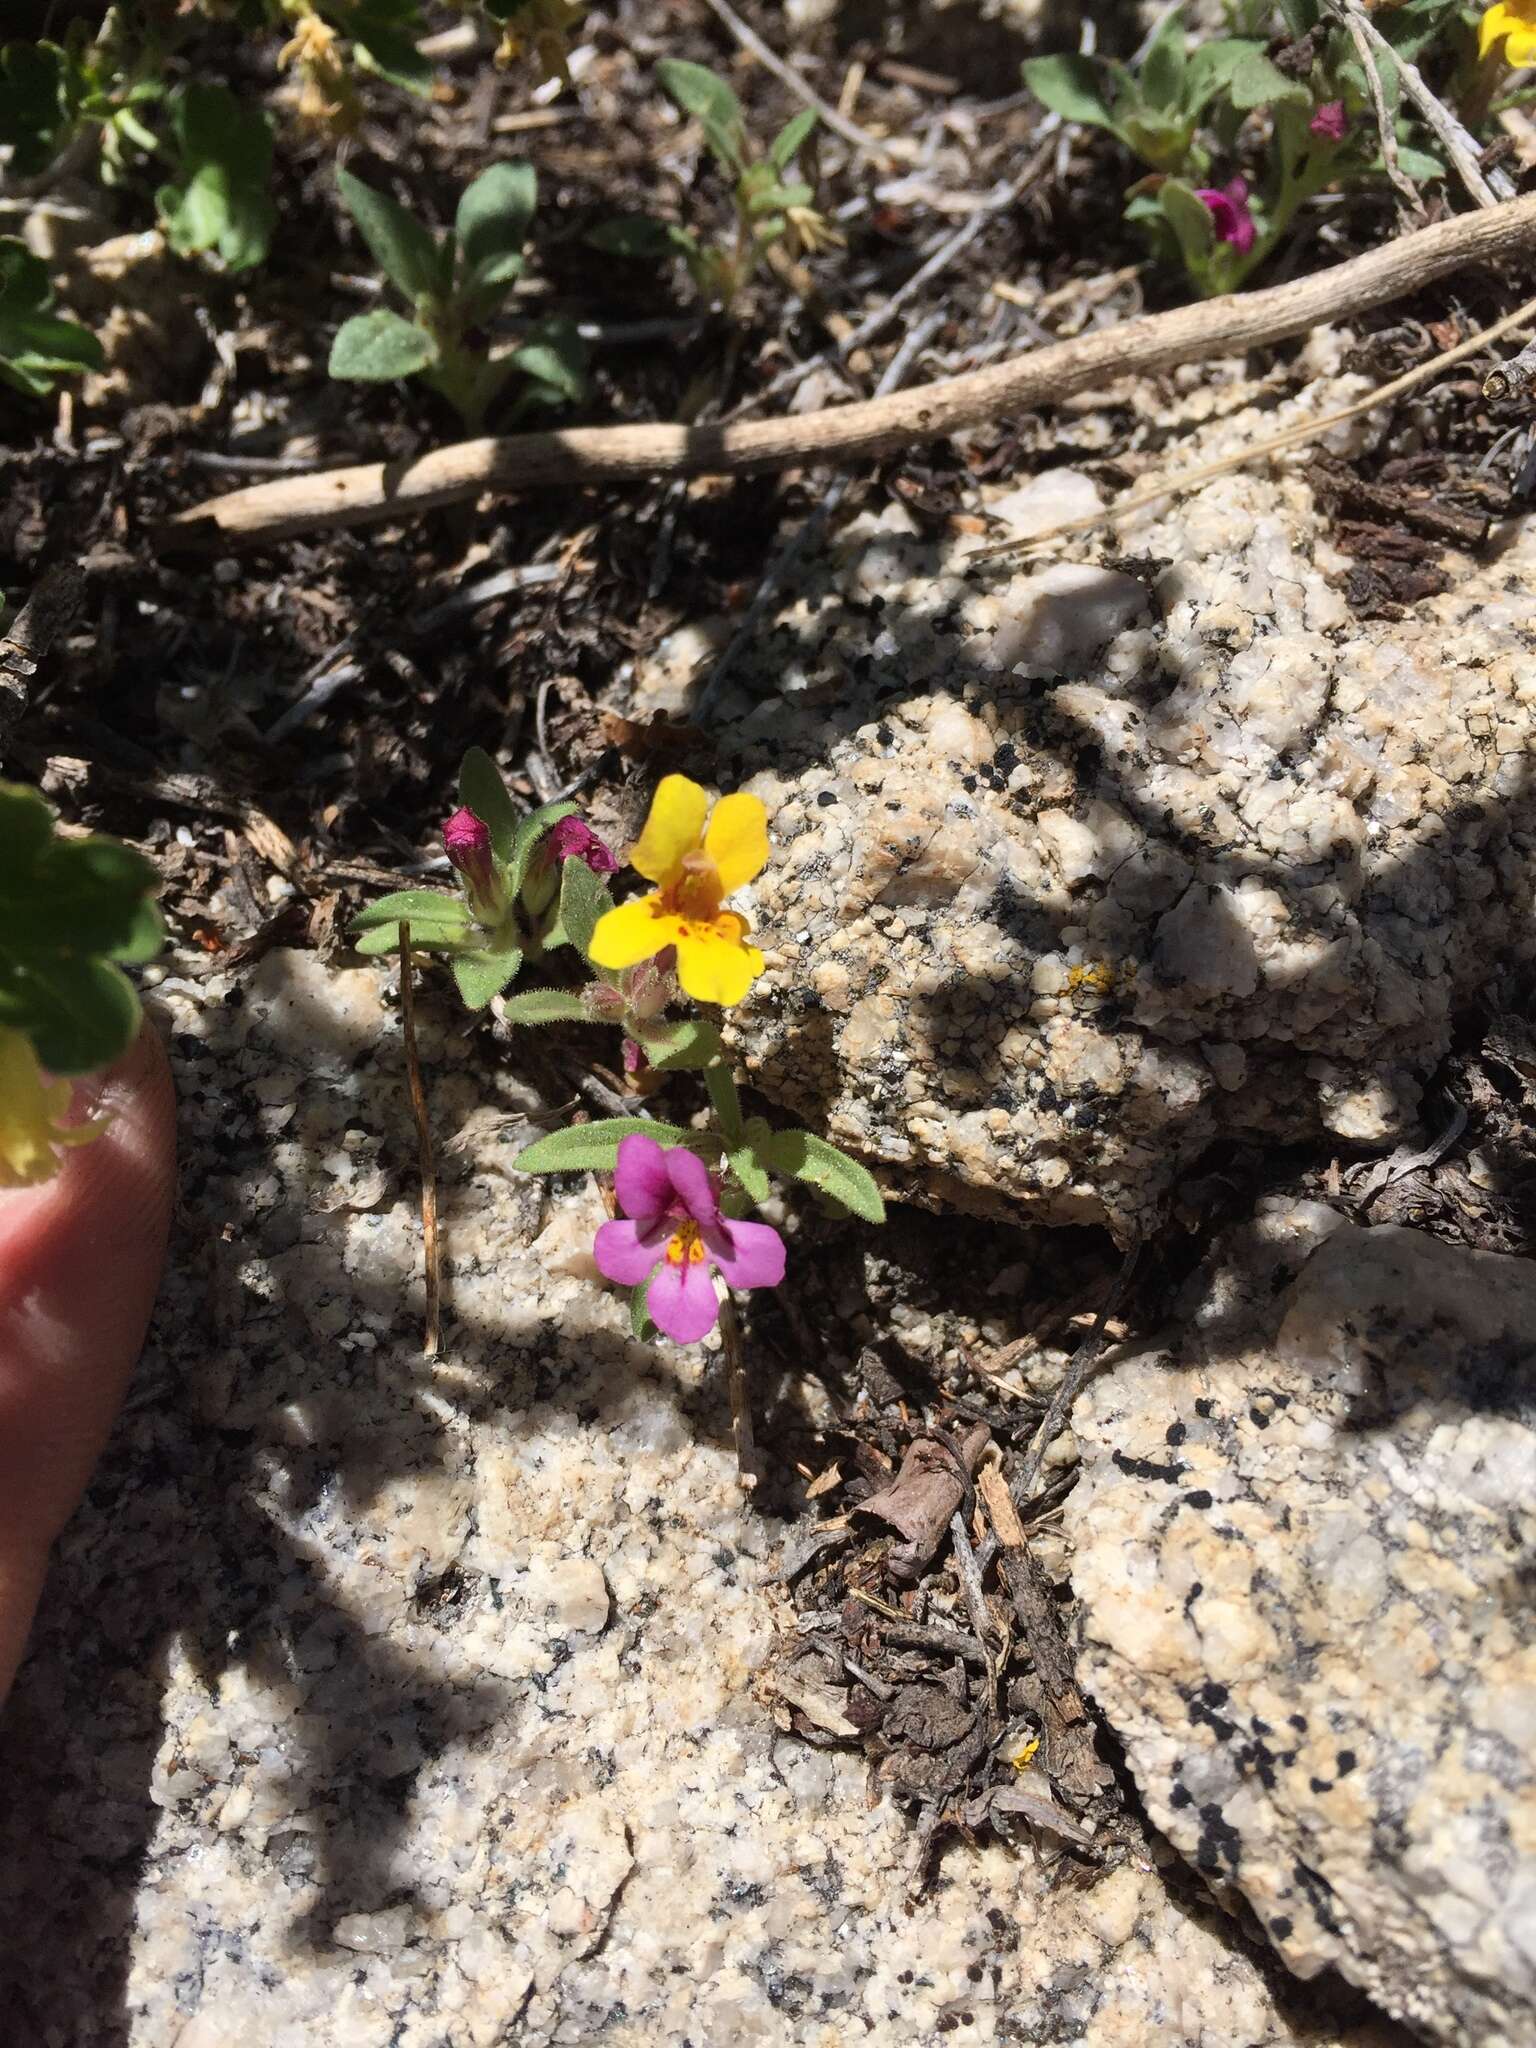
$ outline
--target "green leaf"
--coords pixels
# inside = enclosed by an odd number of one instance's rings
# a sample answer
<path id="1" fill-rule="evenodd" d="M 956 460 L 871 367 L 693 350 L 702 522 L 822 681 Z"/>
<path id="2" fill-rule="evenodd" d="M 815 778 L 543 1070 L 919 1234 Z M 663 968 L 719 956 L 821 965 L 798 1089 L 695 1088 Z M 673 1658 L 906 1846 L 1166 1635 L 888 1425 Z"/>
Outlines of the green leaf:
<path id="1" fill-rule="evenodd" d="M 740 1146 L 726 1148 L 727 1161 L 742 1189 L 754 1204 L 759 1206 L 770 1198 L 772 1191 L 769 1175 L 754 1145 L 745 1141 Z"/>
<path id="2" fill-rule="evenodd" d="M 862 1220 L 878 1224 L 885 1220 L 885 1206 L 877 1184 L 866 1169 L 826 1141 L 805 1130 L 774 1132 L 758 1149 L 758 1155 L 770 1168 L 808 1183 Z"/>
<path id="3" fill-rule="evenodd" d="M 640 1283 L 632 1289 L 630 1297 L 630 1318 L 632 1335 L 640 1342 L 653 1342 L 659 1333 L 649 1315 L 648 1306 L 649 1279 Z"/>
<path id="4" fill-rule="evenodd" d="M 721 1039 L 717 1028 L 702 1018 L 686 1018 L 630 1030 L 646 1053 L 650 1065 L 662 1071 L 674 1071 L 707 1068 L 722 1052 Z"/>
<path id="5" fill-rule="evenodd" d="M 817 124 L 819 116 L 813 108 L 807 108 L 796 114 L 775 137 L 768 150 L 768 160 L 781 174 L 798 153 Z"/>
<path id="6" fill-rule="evenodd" d="M 522 945 L 510 943 L 497 948 L 456 954 L 452 961 L 452 970 L 461 998 L 470 1010 L 477 1011 L 484 1008 L 509 985 L 519 971 L 524 956 Z"/>
<path id="7" fill-rule="evenodd" d="M 705 1082 L 721 1133 L 727 1147 L 739 1144 L 742 1130 L 742 1115 L 738 1091 L 728 1065 L 722 1058 L 703 1069 Z"/>
<path id="8" fill-rule="evenodd" d="M 327 369 L 333 380 L 384 382 L 406 378 L 434 364 L 438 356 L 437 344 L 423 328 L 391 311 L 382 308 L 349 318 L 339 329 L 332 344 Z"/>
<path id="9" fill-rule="evenodd" d="M 524 1172 L 612 1171 L 616 1164 L 618 1148 L 623 1138 L 640 1132 L 665 1145 L 694 1141 L 697 1136 L 681 1127 L 638 1116 L 623 1116 L 569 1127 L 546 1135 L 519 1153 L 513 1163 Z"/>
<path id="10" fill-rule="evenodd" d="M 49 313 L 53 295 L 44 264 L 18 237 L 0 237 L 0 371 L 8 367 L 13 373 L 7 380 L 31 396 L 44 396 L 51 388 L 53 375 L 103 367 L 100 342 L 84 328 Z"/>
<path id="11" fill-rule="evenodd" d="M 1097 69 L 1089 58 L 1080 54 L 1065 54 L 1026 60 L 1021 66 L 1026 86 L 1047 109 L 1075 123 L 1101 127 L 1118 134 L 1116 118 L 1103 95 Z"/>
<path id="12" fill-rule="evenodd" d="M 390 281 L 415 305 L 447 295 L 451 257 L 432 234 L 405 208 L 345 169 L 337 171 L 338 191 L 374 258 Z"/>
<path id="13" fill-rule="evenodd" d="M 512 866 L 519 829 L 517 814 L 500 772 L 492 758 L 481 747 L 470 747 L 462 758 L 459 780 L 459 796 L 461 805 L 471 811 L 489 830 L 494 857 L 505 865 Z M 511 885 L 514 895 L 521 881 L 520 871 L 513 879 Z"/>
<path id="14" fill-rule="evenodd" d="M 179 178 L 159 190 L 156 201 L 170 245 L 182 255 L 215 253 L 232 273 L 248 268 L 265 258 L 276 214 L 269 189 L 273 128 L 264 110 L 218 85 L 189 83 L 174 94 L 170 100 L 171 123 L 179 158 Z"/>
<path id="15" fill-rule="evenodd" d="M 1261 46 L 1254 45 L 1236 63 L 1226 81 L 1226 91 L 1232 105 L 1243 112 L 1289 100 L 1310 103 L 1311 93 L 1305 82 L 1287 77 L 1265 54 Z"/>
<path id="16" fill-rule="evenodd" d="M 574 946 L 584 959 L 588 957 L 593 932 L 599 919 L 614 906 L 611 895 L 602 879 L 581 858 L 568 858 L 562 865 L 559 904 L 559 923 L 566 941 Z"/>
<path id="17" fill-rule="evenodd" d="M 1431 153 L 1415 147 L 1399 144 L 1397 154 L 1399 168 L 1411 179 L 1420 183 L 1438 179 L 1444 179 L 1449 175 L 1446 166 Z"/>
<path id="18" fill-rule="evenodd" d="M 362 68 L 372 71 L 397 87 L 423 97 L 430 94 L 433 82 L 433 69 L 429 60 L 423 56 L 412 38 L 361 12 L 352 25 L 354 55 Z"/>
<path id="19" fill-rule="evenodd" d="M 1179 104 L 1185 80 L 1185 34 L 1181 8 L 1174 8 L 1164 18 L 1148 48 L 1138 74 L 1138 84 L 1148 104 L 1159 110 L 1172 110 Z"/>
<path id="20" fill-rule="evenodd" d="M 448 935 L 463 936 L 472 924 L 471 912 L 461 898 L 441 892 L 421 889 L 408 889 L 391 893 L 369 905 L 355 915 L 348 929 L 355 934 L 410 921 L 414 940 L 421 938 L 429 931 L 440 931 Z"/>
<path id="21" fill-rule="evenodd" d="M 1173 230 L 1186 265 L 1197 278 L 1210 261 L 1215 248 L 1214 220 L 1210 211 L 1188 184 L 1181 180 L 1168 177 L 1161 185 L 1156 196 L 1161 212 Z"/>
<path id="22" fill-rule="evenodd" d="M 523 270 L 523 253 L 536 203 L 536 178 L 531 164 L 498 163 L 491 166 L 467 186 L 460 199 L 455 218 L 458 276 L 456 292 L 471 320 L 484 317 Z"/>
<path id="23" fill-rule="evenodd" d="M 579 403 L 586 395 L 586 349 L 574 324 L 567 320 L 555 318 L 539 323 L 526 341 L 513 351 L 510 358 L 520 371 L 547 388 L 552 402 Z"/>
<path id="24" fill-rule="evenodd" d="M 568 992 L 551 989 L 539 989 L 512 996 L 507 999 L 502 1013 L 507 1022 L 523 1026 L 540 1026 L 558 1023 L 588 1021 L 579 997 Z"/>
<path id="25" fill-rule="evenodd" d="M 119 969 L 104 960 L 57 956 L 27 959 L 24 963 L 0 961 L 0 1023 L 26 1032 L 41 1063 L 57 1075 L 69 1076 L 101 1069 L 123 1054 L 137 1034 L 142 1013 L 133 986 Z"/>
<path id="26" fill-rule="evenodd" d="M 73 119 L 70 63 L 63 48 L 45 41 L 36 43 L 17 42 L 0 49 L 0 142 L 13 151 L 8 169 L 17 178 L 31 178 L 44 171 L 66 142 Z"/>
<path id="27" fill-rule="evenodd" d="M 684 112 L 700 120 L 709 148 L 724 167 L 737 177 L 747 168 L 747 136 L 740 103 L 729 84 L 703 66 L 677 59 L 662 59 L 656 69 L 664 90 Z"/>
<path id="28" fill-rule="evenodd" d="M 576 812 L 578 806 L 571 802 L 558 802 L 540 806 L 517 823 L 510 844 L 508 863 L 510 889 L 515 896 L 521 889 L 532 854 L 545 835 L 559 820 Z M 496 823 L 488 817 L 485 821 L 492 831 L 493 847 L 500 858 L 500 850 Z"/>

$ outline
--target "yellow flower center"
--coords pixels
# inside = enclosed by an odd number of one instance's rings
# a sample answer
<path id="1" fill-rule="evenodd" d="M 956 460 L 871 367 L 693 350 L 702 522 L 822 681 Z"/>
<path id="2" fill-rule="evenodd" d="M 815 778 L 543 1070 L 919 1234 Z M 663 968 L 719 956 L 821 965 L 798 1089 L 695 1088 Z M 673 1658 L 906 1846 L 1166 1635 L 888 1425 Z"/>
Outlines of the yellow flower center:
<path id="1" fill-rule="evenodd" d="M 671 1265 L 677 1266 L 697 1264 L 706 1256 L 698 1224 L 690 1221 L 683 1224 L 668 1242 L 665 1254 L 666 1261 Z"/>
<path id="2" fill-rule="evenodd" d="M 684 855 L 677 872 L 660 893 L 660 902 L 663 910 L 697 924 L 713 925 L 718 917 L 724 892 L 715 863 L 701 850 Z"/>

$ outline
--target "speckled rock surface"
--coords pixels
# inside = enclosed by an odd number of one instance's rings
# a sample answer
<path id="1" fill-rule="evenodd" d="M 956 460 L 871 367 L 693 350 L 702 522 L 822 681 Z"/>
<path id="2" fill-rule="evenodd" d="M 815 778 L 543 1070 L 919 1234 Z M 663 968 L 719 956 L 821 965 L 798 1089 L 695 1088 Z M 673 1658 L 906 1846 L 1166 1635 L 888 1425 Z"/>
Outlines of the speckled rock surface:
<path id="1" fill-rule="evenodd" d="M 1529 1262 L 1457 1249 L 1399 1228 L 1358 1229 L 1317 1205 L 1270 1206 L 1205 1289 L 1184 1340 L 1122 1361 L 1082 1398 L 1073 1417 L 1086 1468 L 1066 1510 L 1085 1637 L 1079 1672 L 1121 1737 L 1154 1821 L 1215 1883 L 1238 1888 L 1293 1971 L 1335 1966 L 1428 2036 L 1474 2048 L 1513 2048 L 1536 2041 L 1536 1653 L 1530 1619 L 1536 1556 L 1536 1276 Z"/>
<path id="2" fill-rule="evenodd" d="M 0 1740 L 0 1881 L 6 2038 L 31 2048 L 456 2048 L 506 2043 L 995 2042 L 1362 2048 L 1377 2038 L 1318 2018 L 1328 2003 L 1142 1867 L 1059 1889 L 1027 1854 L 953 1852 L 935 1894 L 908 1910 L 909 1830 L 888 1808 L 866 1809 L 863 1765 L 781 1735 L 753 1687 L 771 1641 L 777 1528 L 741 1503 L 723 1395 L 707 1359 L 636 1347 L 621 1303 L 590 1275 L 596 1191 L 556 1202 L 506 1168 L 535 1104 L 518 1080 L 476 1063 L 447 1008 L 425 999 L 420 1024 L 440 1137 L 450 1284 L 444 1355 L 423 1360 L 414 1166 L 396 1019 L 372 970 L 329 973 L 312 957 L 271 954 L 242 994 L 224 980 L 167 980 L 158 993 L 182 1087 L 185 1176 L 169 1285 L 122 1426 L 64 1546 Z"/>
<path id="3" fill-rule="evenodd" d="M 1532 949 L 1536 539 L 1529 533 L 1401 620 L 1356 621 L 1330 579 L 1337 571 L 1301 467 L 1236 475 L 1120 529 L 1117 554 L 1081 536 L 1044 565 L 975 562 L 972 542 L 919 537 L 902 507 L 857 522 L 776 620 L 763 626 L 723 700 L 721 780 L 748 776 L 772 811 L 777 853 L 749 905 L 770 963 L 761 1001 L 738 1016 L 735 1042 L 761 1088 L 888 1168 L 893 1187 L 977 1210 L 1012 1204 L 1053 1223 L 1108 1219 L 1123 1237 L 1146 1228 L 1179 1174 L 1216 1138 L 1395 1140 L 1415 1124 L 1422 1081 L 1448 1046 L 1452 1009 Z M 1164 410 L 1190 429 L 1168 467 L 1183 468 L 1357 393 L 1358 379 L 1326 379 L 1271 411 L 1254 410 L 1261 386 L 1209 365 Z M 1056 470 L 993 498 L 1001 534 L 1034 532 L 1097 501 L 1086 476 Z M 674 637 L 637 681 L 639 702 L 687 707 L 689 678 L 722 636 L 704 623 Z M 1122 402 L 1132 412 L 1153 402 L 1138 386 Z"/>

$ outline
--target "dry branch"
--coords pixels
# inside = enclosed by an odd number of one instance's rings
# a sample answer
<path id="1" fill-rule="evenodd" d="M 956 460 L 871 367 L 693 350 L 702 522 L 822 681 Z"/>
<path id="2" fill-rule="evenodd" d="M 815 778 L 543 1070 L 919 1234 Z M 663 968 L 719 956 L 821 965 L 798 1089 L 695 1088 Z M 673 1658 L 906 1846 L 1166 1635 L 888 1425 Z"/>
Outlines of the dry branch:
<path id="1" fill-rule="evenodd" d="M 1460 268 L 1526 253 L 1536 242 L 1536 196 L 1418 230 L 1334 268 L 1277 286 L 1141 318 L 1032 351 L 1020 358 L 925 386 L 805 416 L 735 424 L 617 426 L 479 439 L 450 445 L 407 463 L 374 463 L 263 483 L 212 499 L 182 514 L 168 531 L 172 542 L 271 541 L 319 529 L 407 517 L 491 491 L 703 474 L 742 474 L 802 464 L 862 460 L 966 429 L 1138 373 L 1143 374 L 1283 340 L 1415 292 Z"/>

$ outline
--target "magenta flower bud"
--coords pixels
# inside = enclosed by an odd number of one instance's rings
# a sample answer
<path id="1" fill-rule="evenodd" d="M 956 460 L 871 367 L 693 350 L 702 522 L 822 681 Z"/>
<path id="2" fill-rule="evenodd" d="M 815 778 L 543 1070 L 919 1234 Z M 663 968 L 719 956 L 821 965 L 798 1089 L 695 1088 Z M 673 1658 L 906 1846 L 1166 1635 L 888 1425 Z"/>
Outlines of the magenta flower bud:
<path id="1" fill-rule="evenodd" d="M 545 841 L 544 856 L 555 864 L 570 858 L 580 858 L 597 875 L 616 873 L 619 864 L 615 855 L 581 818 L 571 815 L 557 822 Z"/>
<path id="2" fill-rule="evenodd" d="M 1241 255 L 1247 254 L 1254 246 L 1257 230 L 1248 205 L 1248 188 L 1244 179 L 1236 176 L 1223 188 L 1198 188 L 1196 194 L 1212 215 L 1215 239 L 1229 244 Z"/>
<path id="3" fill-rule="evenodd" d="M 647 1023 L 658 1016 L 678 994 L 677 984 L 668 955 L 675 959 L 675 949 L 667 948 L 664 953 L 624 971 L 622 983 L 629 1012 L 638 1022 Z"/>
<path id="4" fill-rule="evenodd" d="M 489 830 L 483 821 L 466 807 L 461 807 L 443 824 L 443 843 L 449 861 L 462 877 L 471 907 L 481 923 L 498 924 L 506 909 L 505 892 L 494 858 Z"/>
<path id="5" fill-rule="evenodd" d="M 645 1071 L 650 1063 L 643 1045 L 627 1035 L 622 1042 L 622 1055 L 624 1071 L 629 1077 L 634 1077 Z"/>
<path id="6" fill-rule="evenodd" d="M 626 1010 L 625 996 L 618 989 L 604 982 L 592 982 L 582 989 L 578 997 L 587 1020 L 617 1026 L 623 1022 Z"/>
<path id="7" fill-rule="evenodd" d="M 1336 144 L 1341 143 L 1347 135 L 1349 123 L 1344 104 L 1341 99 L 1319 104 L 1309 124 L 1309 132 L 1315 137 Z"/>

